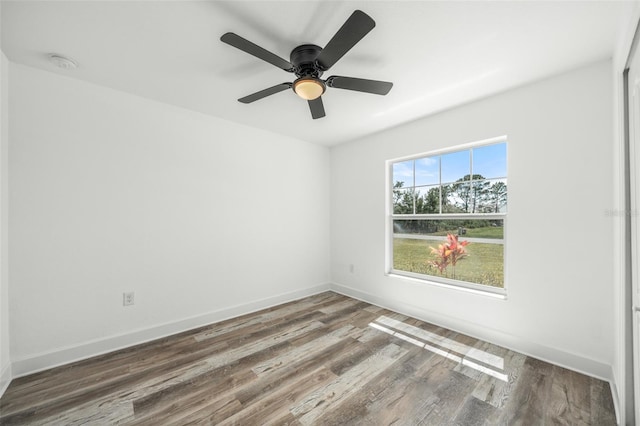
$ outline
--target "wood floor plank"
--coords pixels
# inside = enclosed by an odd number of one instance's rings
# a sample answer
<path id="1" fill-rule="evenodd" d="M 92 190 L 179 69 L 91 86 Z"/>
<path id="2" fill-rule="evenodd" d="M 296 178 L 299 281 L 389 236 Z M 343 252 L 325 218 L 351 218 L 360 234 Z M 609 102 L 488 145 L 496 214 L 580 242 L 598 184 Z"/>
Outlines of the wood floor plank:
<path id="1" fill-rule="evenodd" d="M 607 383 L 591 377 L 591 385 L 590 424 L 595 425 L 608 425 L 617 423 L 615 413 L 608 407 L 613 407 L 613 400 L 610 385 Z"/>
<path id="2" fill-rule="evenodd" d="M 526 356 L 515 352 L 497 348 L 494 347 L 494 353 L 502 357 L 504 361 L 504 371 L 507 375 L 507 381 L 497 380 L 493 376 L 485 375 L 480 379 L 478 384 L 472 393 L 473 397 L 488 403 L 497 408 L 502 408 L 507 401 L 514 387 L 519 383 L 522 367 L 527 358 Z"/>
<path id="3" fill-rule="evenodd" d="M 307 323 L 298 324 L 283 330 L 275 336 L 267 336 L 245 345 L 213 355 L 196 363 L 190 363 L 183 365 L 179 368 L 173 368 L 162 375 L 153 376 L 143 381 L 137 380 L 135 390 L 131 390 L 120 383 L 108 388 L 96 390 L 94 396 L 98 401 L 109 400 L 116 405 L 142 398 L 148 395 L 156 393 L 192 380 L 208 372 L 238 359 L 259 351 L 264 350 L 281 342 L 292 336 L 297 336 L 311 330 L 323 327 L 322 323 L 315 321 Z M 49 417 L 61 408 L 61 404 L 55 405 L 50 404 L 40 408 L 38 415 Z M 67 405 L 72 404 L 80 398 L 86 398 L 87 394 L 79 394 L 73 399 L 66 401 Z M 96 404 L 95 409 L 100 410 L 103 405 Z"/>
<path id="4" fill-rule="evenodd" d="M 347 299 L 338 303 L 320 308 L 319 311 L 326 314 L 333 314 L 340 311 L 351 308 L 356 305 L 363 303 L 354 299 Z"/>
<path id="5" fill-rule="evenodd" d="M 546 412 L 548 399 L 551 392 L 552 380 L 549 379 L 552 367 L 553 366 L 531 358 L 527 358 L 522 368 L 522 372 L 514 388 L 508 397 L 507 401 L 500 411 L 497 413 L 498 419 L 492 418 L 493 422 L 513 425 L 543 424 L 548 414 Z"/>
<path id="6" fill-rule="evenodd" d="M 30 425 L 38 426 L 59 425 L 77 426 L 84 425 L 109 425 L 122 423 L 133 419 L 133 408 L 132 403 L 128 402 L 123 404 L 103 406 L 99 411 L 94 409 L 89 405 L 79 407 L 72 412 L 66 411 L 51 417 L 38 420 L 34 422 L 29 422 Z"/>
<path id="7" fill-rule="evenodd" d="M 138 422 L 149 418 L 155 420 L 161 418 L 169 418 L 173 412 L 178 410 L 186 413 L 199 410 L 204 406 L 216 403 L 220 400 L 227 400 L 229 396 L 236 387 L 252 382 L 256 377 L 249 367 L 253 363 L 252 356 L 266 356 L 265 352 L 258 352 L 240 361 L 236 362 L 232 365 L 210 371 L 189 381 L 175 384 L 164 389 L 133 400 L 135 417 Z"/>
<path id="8" fill-rule="evenodd" d="M 316 368 L 317 361 L 323 358 L 322 352 L 326 352 L 326 358 L 339 357 L 341 349 L 348 349 L 348 345 L 352 340 L 341 341 L 341 337 L 347 337 L 352 326 L 345 326 L 342 330 L 337 330 L 329 336 L 333 339 L 325 339 L 325 345 L 315 345 L 316 352 L 303 350 L 312 348 L 311 344 L 297 352 L 298 356 L 291 358 L 291 351 L 282 356 L 289 362 L 282 363 L 278 361 L 280 357 L 268 359 L 253 365 L 250 371 L 254 373 L 258 371 L 261 375 L 254 380 L 241 383 L 235 383 L 235 386 L 221 386 L 225 390 L 217 394 L 217 398 L 240 403 L 233 406 L 238 410 L 245 410 L 246 404 L 251 404 L 255 401 L 263 401 L 276 390 L 289 387 L 289 383 L 297 380 L 301 376 Z M 234 411 L 228 406 L 224 406 L 224 410 L 220 411 L 213 403 L 205 406 L 192 416 L 204 416 L 210 421 L 216 424 L 223 420 L 227 416 L 233 415 Z M 193 384 L 190 384 L 190 399 L 193 395 L 200 396 L 194 388 Z M 207 386 L 201 389 L 204 393 L 211 386 Z M 164 414 L 159 416 L 164 419 Z M 342 341 L 346 345 L 341 345 Z M 333 346 L 328 345 L 333 342 Z M 155 413 L 156 417 L 160 413 Z"/>
<path id="9" fill-rule="evenodd" d="M 452 424 L 470 426 L 480 426 L 485 425 L 489 417 L 493 415 L 497 409 L 493 406 L 472 396 L 468 396 L 453 422 Z"/>
<path id="10" fill-rule="evenodd" d="M 328 346 L 334 345 L 348 335 L 353 328 L 351 325 L 346 325 L 330 333 L 324 335 L 303 345 L 291 349 L 288 353 L 283 356 L 270 359 L 251 368 L 258 376 L 276 371 L 304 358 L 309 355 L 320 352 Z"/>
<path id="11" fill-rule="evenodd" d="M 393 369 L 389 369 L 388 374 L 379 374 L 374 378 L 370 379 L 360 390 L 349 397 L 337 408 L 326 413 L 320 419 L 323 424 L 368 424 L 394 424 L 400 420 L 400 410 L 396 410 L 394 406 L 410 392 L 409 388 L 416 378 L 416 373 L 424 364 L 432 361 L 430 354 L 414 347 L 410 347 L 405 355 L 398 361 Z"/>
<path id="12" fill-rule="evenodd" d="M 310 382 L 303 387 L 291 390 L 292 383 L 298 381 L 300 377 L 317 371 L 317 361 L 341 356 L 342 352 L 347 354 L 349 347 L 353 345 L 353 339 L 344 339 L 333 345 L 325 348 L 319 353 L 310 353 L 308 357 L 278 368 L 271 369 L 264 371 L 262 375 L 251 382 L 245 383 L 233 387 L 223 386 L 224 390 L 217 395 L 227 398 L 231 398 L 239 402 L 236 411 L 216 411 L 206 407 L 199 412 L 198 416 L 205 416 L 211 423 L 216 424 L 228 417 L 255 404 L 268 400 L 271 395 L 289 389 L 289 397 L 297 392 L 308 391 Z"/>
<path id="13" fill-rule="evenodd" d="M 450 360 L 416 348 L 419 354 L 414 361 L 409 361 L 412 365 L 411 376 L 403 380 L 383 380 L 381 388 L 373 390 L 375 397 L 371 398 L 365 405 L 366 410 L 362 416 L 364 423 L 375 424 L 391 424 L 395 425 L 410 424 L 420 424 L 420 419 L 438 407 L 439 399 L 435 391 L 443 384 L 447 382 L 450 369 L 454 363 Z M 425 363 L 425 353 L 428 357 Z M 402 374 L 400 371 L 395 374 Z"/>
<path id="14" fill-rule="evenodd" d="M 120 351 L 112 362 L 129 363 L 127 373 L 134 373 L 146 370 L 148 366 L 152 366 L 156 373 L 161 373 L 157 369 L 164 361 L 174 364 L 177 357 L 181 352 L 188 351 L 188 357 L 182 359 L 189 364 L 197 359 L 198 350 L 194 350 L 200 347 L 204 348 L 203 356 L 208 354 L 220 347 L 224 347 L 224 343 L 219 340 L 214 344 L 204 345 L 193 344 L 192 333 L 184 333 L 187 337 L 178 338 L 172 346 L 166 338 L 151 344 L 141 345 L 141 356 L 134 351 L 128 350 Z M 243 328 L 238 336 L 227 332 L 224 337 L 225 341 L 233 340 L 232 344 L 240 344 L 248 337 L 267 336 L 271 333 L 278 330 L 279 323 L 286 322 L 290 324 L 297 322 L 304 322 L 317 315 L 312 312 L 307 312 L 294 306 L 287 309 L 272 309 L 268 311 L 271 321 L 263 324 L 257 324 L 252 329 Z M 49 387 L 40 392 L 27 386 L 24 390 L 32 397 L 42 398 L 42 393 L 56 395 L 67 392 L 68 404 L 74 404 L 77 399 L 86 398 L 86 393 L 92 391 L 91 385 L 84 387 L 77 381 L 83 379 L 74 378 L 74 374 L 66 374 L 67 380 L 55 389 Z M 116 388 L 123 383 L 128 386 L 136 385 L 132 379 L 135 375 L 127 377 L 120 375 L 113 380 L 112 387 Z M 24 408 L 9 399 L 3 406 L 3 411 L 8 414 Z M 100 388 L 100 393 L 110 391 L 101 383 L 94 381 Z M 85 377 L 81 374 L 82 368 L 76 368 L 76 376 Z M 18 390 L 15 400 L 24 401 Z M 101 356 L 97 361 L 101 363 L 98 368 L 105 368 Z M 70 387 L 78 391 L 66 391 Z M 62 404 L 57 404 L 57 408 L 64 408 Z M 301 315 L 287 316 L 298 313 L 303 311 Z M 166 344 L 170 349 L 163 348 Z M 45 410 L 40 411 L 44 416 Z"/>
<path id="15" fill-rule="evenodd" d="M 297 325 L 282 332 L 280 335 L 265 337 L 249 344 L 213 356 L 206 359 L 204 366 L 198 366 L 194 369 L 180 372 L 172 377 L 165 377 L 162 382 L 155 384 L 146 384 L 143 391 L 128 393 L 122 397 L 125 398 L 136 400 L 138 405 L 142 407 L 144 401 L 148 401 L 148 397 L 158 401 L 158 394 L 162 394 L 164 400 L 166 393 L 175 394 L 176 390 L 180 393 L 185 384 L 191 385 L 194 382 L 203 377 L 208 377 L 208 373 L 213 372 L 222 367 L 236 362 L 251 355 L 264 351 L 286 341 L 290 337 L 299 335 L 322 326 L 322 324 L 317 322 L 312 322 L 307 324 Z"/>
<path id="16" fill-rule="evenodd" d="M 280 421 L 282 417 L 290 417 L 289 406 L 294 404 L 305 394 L 313 391 L 335 380 L 336 376 L 329 370 L 323 367 L 306 374 L 301 374 L 296 376 L 296 380 L 291 381 L 287 386 L 280 387 L 258 399 L 254 398 L 245 402 L 242 409 L 228 418 L 220 419 L 219 426 L 240 424 L 244 425 L 261 424 Z"/>
<path id="17" fill-rule="evenodd" d="M 275 390 L 285 387 L 287 387 L 301 376 L 317 370 L 318 366 L 317 360 L 322 359 L 327 360 L 347 356 L 355 342 L 350 339 L 344 339 L 329 346 L 314 354 L 309 354 L 309 356 L 290 363 L 281 368 L 270 370 L 260 376 L 249 386 L 238 390 L 235 394 L 239 401 L 244 404 L 250 404 L 267 396 Z M 325 362 L 322 367 L 330 371 Z"/>
<path id="18" fill-rule="evenodd" d="M 314 364 L 318 358 L 318 353 L 331 348 L 331 344 L 339 342 L 343 337 L 348 336 L 349 332 L 353 327 L 346 326 L 329 334 L 319 342 L 312 342 L 303 348 L 292 348 L 284 354 L 276 353 L 277 358 L 265 358 L 264 361 L 245 366 L 246 369 L 250 369 L 254 374 L 265 375 L 272 375 L 282 369 L 296 367 L 296 370 L 289 374 L 299 373 L 304 366 L 300 366 L 304 361 L 306 356 L 316 359 L 306 364 L 315 369 Z M 220 386 L 213 377 L 206 377 L 202 376 L 196 380 L 181 384 L 189 387 L 189 398 L 199 398 L 211 388 Z M 163 391 L 162 400 L 157 396 L 153 396 L 153 401 L 157 406 L 175 399 L 179 399 L 182 392 L 181 385 Z M 273 387 L 278 380 L 270 377 L 262 387 Z M 243 384 L 236 383 L 232 390 L 234 394 L 242 393 Z M 140 412 L 147 401 L 140 400 L 136 402 L 136 413 Z M 252 382 L 250 389 L 256 391 L 261 390 L 261 384 Z M 236 396 L 243 405 L 250 398 L 246 396 Z M 234 365 L 235 371 L 230 372 L 225 369 L 225 374 L 233 373 L 233 375 L 238 375 L 238 365 Z M 218 397 L 225 396 L 224 392 L 218 394 Z M 210 417 L 215 417 L 216 413 L 210 413 Z M 224 385 L 223 388 L 230 389 L 229 385 Z M 163 415 L 155 412 L 155 417 Z M 247 359 L 250 364 L 251 360 L 246 357 L 241 360 Z"/>
<path id="19" fill-rule="evenodd" d="M 371 377 L 382 373 L 408 351 L 395 344 L 391 343 L 381 350 L 342 374 L 325 386 L 309 394 L 291 407 L 290 411 L 302 425 L 312 424 L 331 408 L 336 406 L 346 398 L 356 391 Z"/>
<path id="20" fill-rule="evenodd" d="M 75 363 L 59 367 L 12 381 L 12 391 L 8 398 L 2 398 L 8 408 L 12 400 L 22 400 L 26 394 L 39 399 L 42 395 L 37 392 L 60 394 L 65 392 L 65 387 L 73 387 L 82 388 L 84 382 L 91 381 L 93 377 L 103 375 L 117 377 L 129 374 L 131 366 L 154 354 L 163 353 L 177 347 L 182 347 L 182 342 L 192 342 L 192 337 L 181 335 L 172 339 L 166 338 L 119 351 L 115 353 L 99 356 Z M 206 351 L 211 351 L 211 346 Z"/>
<path id="21" fill-rule="evenodd" d="M 332 292 L 326 292 L 239 317 L 14 380 L 0 400 L 0 425 L 214 425 L 420 425 L 547 425 L 558 424 L 607 426 L 616 424 L 610 388 L 607 383 L 423 321 Z"/>
<path id="22" fill-rule="evenodd" d="M 250 326 L 260 326 L 271 321 L 287 317 L 291 315 L 306 311 L 312 308 L 323 311 L 323 305 L 319 305 L 317 300 L 311 298 L 308 300 L 302 300 L 297 303 L 291 303 L 274 308 L 259 314 L 248 316 L 244 316 L 237 320 L 229 320 L 215 328 L 206 328 L 193 337 L 198 341 L 215 338 L 219 336 L 224 335 L 236 330 L 245 329 Z M 337 305 L 331 300 L 327 301 L 324 297 L 325 302 L 324 306 L 331 307 Z M 344 300 L 338 303 L 345 303 Z"/>
<path id="23" fill-rule="evenodd" d="M 452 371 L 453 366 L 458 363 L 448 358 L 433 354 L 429 361 L 421 366 L 416 371 L 416 377 L 404 390 L 402 397 L 393 402 L 391 411 L 396 418 L 396 424 L 443 424 L 450 423 L 455 415 L 455 411 L 462 402 L 466 392 L 459 392 L 462 386 L 472 381 L 461 374 Z M 380 411 L 377 409 L 372 412 Z"/>
<path id="24" fill-rule="evenodd" d="M 590 423 L 591 387 L 591 378 L 575 372 L 573 372 L 559 367 L 554 369 L 551 388 L 551 393 L 547 410 L 551 413 L 552 417 L 560 422 L 564 422 L 574 425 L 586 425 Z"/>
<path id="25" fill-rule="evenodd" d="M 181 408 L 170 413 L 161 419 L 164 424 L 186 425 L 195 425 L 208 424 L 212 425 L 216 424 L 215 420 L 216 416 L 222 418 L 228 417 L 242 408 L 241 403 L 230 395 L 226 395 L 222 398 L 215 398 L 213 401 L 200 404 L 197 409 L 190 413 Z M 152 422 L 146 423 L 149 426 L 158 425 L 158 420 L 154 418 Z"/>

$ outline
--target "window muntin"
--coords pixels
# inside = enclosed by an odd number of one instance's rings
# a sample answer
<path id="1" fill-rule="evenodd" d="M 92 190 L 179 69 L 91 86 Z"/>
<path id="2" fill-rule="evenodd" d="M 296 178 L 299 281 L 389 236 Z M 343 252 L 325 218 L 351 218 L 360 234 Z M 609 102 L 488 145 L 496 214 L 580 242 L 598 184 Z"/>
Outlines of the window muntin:
<path id="1" fill-rule="evenodd" d="M 504 239 L 507 205 L 507 183 L 506 140 L 500 139 L 466 148 L 390 162 L 391 181 L 390 272 L 402 275 L 498 293 L 504 293 Z M 446 253 L 451 244 L 461 251 L 459 260 L 454 256 L 447 258 Z"/>

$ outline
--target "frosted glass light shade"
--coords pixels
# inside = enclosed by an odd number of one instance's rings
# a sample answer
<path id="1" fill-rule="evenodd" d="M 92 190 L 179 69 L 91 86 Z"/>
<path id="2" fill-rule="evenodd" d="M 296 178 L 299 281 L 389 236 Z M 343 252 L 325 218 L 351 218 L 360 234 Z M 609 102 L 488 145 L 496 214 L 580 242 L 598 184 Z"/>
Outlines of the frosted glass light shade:
<path id="1" fill-rule="evenodd" d="M 322 95 L 325 91 L 325 87 L 324 83 L 320 80 L 316 78 L 310 77 L 304 77 L 306 78 L 301 78 L 295 81 L 293 87 L 296 94 L 302 98 L 306 100 L 312 100 L 316 99 Z"/>

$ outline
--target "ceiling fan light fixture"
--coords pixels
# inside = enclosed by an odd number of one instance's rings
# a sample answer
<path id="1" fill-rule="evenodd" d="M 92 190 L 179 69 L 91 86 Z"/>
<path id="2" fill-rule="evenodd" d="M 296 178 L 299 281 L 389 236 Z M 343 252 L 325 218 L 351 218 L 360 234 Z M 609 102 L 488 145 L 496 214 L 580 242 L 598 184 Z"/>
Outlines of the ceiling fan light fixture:
<path id="1" fill-rule="evenodd" d="M 293 89 L 296 94 L 303 99 L 308 100 L 314 100 L 320 97 L 324 92 L 326 88 L 325 84 L 320 79 L 313 77 L 302 77 L 293 82 Z"/>

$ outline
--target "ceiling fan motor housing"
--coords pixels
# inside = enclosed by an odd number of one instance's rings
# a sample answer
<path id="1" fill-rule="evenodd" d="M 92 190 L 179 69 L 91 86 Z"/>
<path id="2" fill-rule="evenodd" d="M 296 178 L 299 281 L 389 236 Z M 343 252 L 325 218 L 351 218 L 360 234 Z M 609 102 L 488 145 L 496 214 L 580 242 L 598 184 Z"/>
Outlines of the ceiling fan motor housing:
<path id="1" fill-rule="evenodd" d="M 297 77 L 314 77 L 318 78 L 322 75 L 323 71 L 316 62 L 316 59 L 322 50 L 322 48 L 316 45 L 310 44 L 304 44 L 293 49 L 290 55 L 290 61 L 294 66 L 294 72 Z"/>

